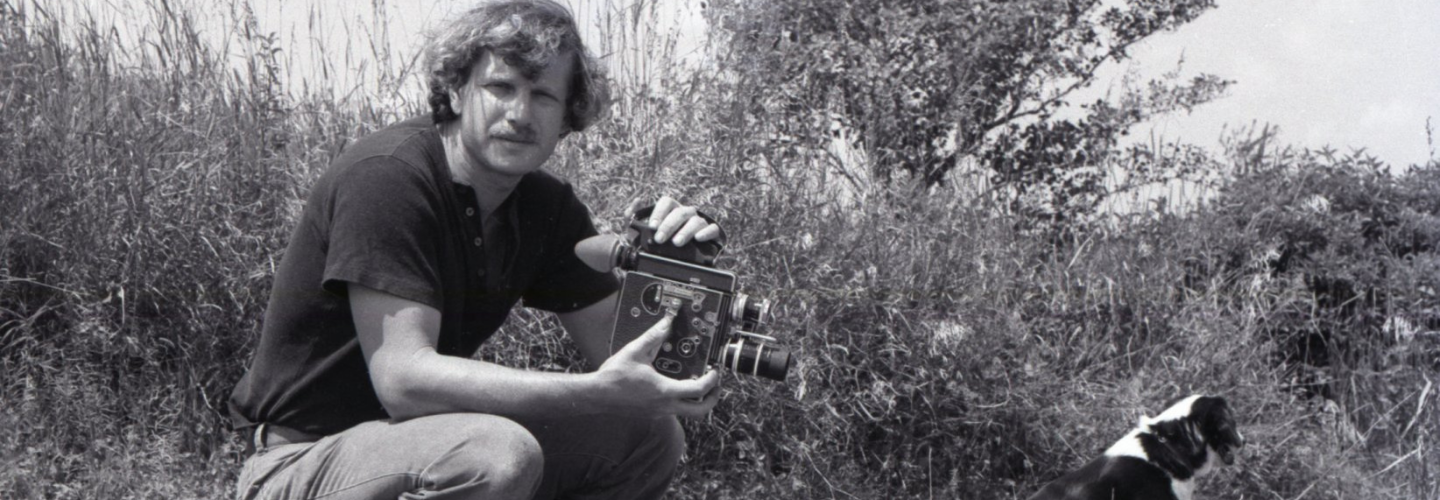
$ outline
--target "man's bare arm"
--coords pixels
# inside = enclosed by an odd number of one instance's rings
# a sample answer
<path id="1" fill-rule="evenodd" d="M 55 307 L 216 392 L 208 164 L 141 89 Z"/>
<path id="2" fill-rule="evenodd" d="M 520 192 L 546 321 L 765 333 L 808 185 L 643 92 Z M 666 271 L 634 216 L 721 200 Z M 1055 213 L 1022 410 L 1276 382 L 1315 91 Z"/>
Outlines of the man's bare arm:
<path id="1" fill-rule="evenodd" d="M 561 324 L 574 341 L 577 348 L 592 370 L 602 365 L 610 356 L 610 338 L 614 320 L 615 307 L 619 300 L 617 292 L 591 305 L 575 311 L 557 314 Z"/>
<path id="2" fill-rule="evenodd" d="M 351 283 L 348 290 L 359 340 L 379 399 L 393 418 L 402 419 L 449 412 L 478 412 L 514 417 L 552 414 L 559 412 L 574 414 L 603 413 L 655 416 L 671 415 L 698 416 L 710 411 L 716 400 L 712 397 L 719 378 L 713 374 L 694 380 L 678 381 L 659 375 L 649 365 L 670 328 L 665 320 L 604 362 L 593 373 L 571 374 L 521 370 L 481 361 L 439 354 L 435 349 L 440 329 L 440 313 L 431 307 Z"/>

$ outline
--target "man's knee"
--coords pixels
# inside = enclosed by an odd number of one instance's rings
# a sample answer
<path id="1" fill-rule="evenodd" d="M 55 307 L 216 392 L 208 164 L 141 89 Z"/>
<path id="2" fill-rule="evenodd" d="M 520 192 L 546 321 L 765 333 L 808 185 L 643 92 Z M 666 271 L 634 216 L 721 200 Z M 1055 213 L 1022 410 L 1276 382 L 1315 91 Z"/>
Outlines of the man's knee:
<path id="1" fill-rule="evenodd" d="M 664 417 L 650 421 L 640 442 L 632 452 L 632 459 L 624 462 L 616 472 L 618 477 L 627 478 L 625 489 L 634 498 L 658 498 L 662 496 L 678 470 L 680 460 L 685 452 L 685 434 L 677 418 L 673 417 Z"/>
<path id="2" fill-rule="evenodd" d="M 656 447 L 659 451 L 658 456 L 659 463 L 677 466 L 686 450 L 685 433 L 677 417 L 664 417 L 657 420 L 652 430 L 652 439 L 658 441 Z"/>
<path id="3" fill-rule="evenodd" d="M 662 417 L 651 421 L 642 438 L 632 453 L 638 459 L 630 463 L 640 465 L 651 473 L 673 474 L 686 450 L 685 433 L 678 419 L 674 417 Z"/>
<path id="4" fill-rule="evenodd" d="M 433 417 L 449 420 L 443 428 L 452 435 L 455 445 L 425 472 L 426 479 L 435 490 L 472 489 L 485 492 L 495 498 L 530 498 L 543 476 L 544 462 L 541 446 L 526 429 L 513 421 L 491 415 L 457 414 Z"/>

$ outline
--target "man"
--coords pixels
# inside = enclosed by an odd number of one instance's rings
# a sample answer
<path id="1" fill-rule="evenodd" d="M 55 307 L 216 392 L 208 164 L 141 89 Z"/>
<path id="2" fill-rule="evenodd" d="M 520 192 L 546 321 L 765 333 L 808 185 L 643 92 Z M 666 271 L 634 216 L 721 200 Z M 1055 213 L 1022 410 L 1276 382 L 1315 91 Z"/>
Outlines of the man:
<path id="1" fill-rule="evenodd" d="M 680 382 L 660 375 L 649 365 L 670 327 L 666 319 L 610 357 L 607 342 L 618 287 L 613 274 L 591 271 L 572 254 L 575 242 L 596 233 L 587 210 L 567 184 L 539 170 L 564 135 L 591 125 L 607 105 L 603 80 L 579 39 L 570 12 L 549 0 L 515 0 L 484 5 L 456 19 L 434 39 L 428 52 L 433 116 L 394 124 L 349 146 L 314 186 L 277 273 L 254 361 L 229 401 L 235 424 L 255 446 L 236 485 L 239 498 L 654 498 L 664 494 L 684 447 L 677 416 L 704 416 L 718 400 L 717 374 Z M 595 371 L 582 374 L 531 372 L 468 359 L 521 299 L 526 306 L 555 312 Z M 681 244 L 720 237 L 720 230 L 689 208 L 662 197 L 649 221 L 657 227 L 656 240 Z"/>

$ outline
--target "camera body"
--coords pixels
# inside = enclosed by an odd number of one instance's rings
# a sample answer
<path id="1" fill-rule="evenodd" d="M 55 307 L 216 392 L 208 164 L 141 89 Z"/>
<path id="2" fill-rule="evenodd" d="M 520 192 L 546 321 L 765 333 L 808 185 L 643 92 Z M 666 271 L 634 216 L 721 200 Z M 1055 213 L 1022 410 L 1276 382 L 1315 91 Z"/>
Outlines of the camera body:
<path id="1" fill-rule="evenodd" d="M 741 373 L 783 381 L 791 363 L 791 354 L 774 339 L 752 332 L 768 320 L 769 301 L 752 299 L 738 291 L 738 279 L 734 273 L 714 268 L 712 263 L 720 247 L 715 242 L 695 242 L 679 247 L 668 243 L 652 244 L 653 230 L 641 221 L 633 221 L 630 227 L 628 243 L 613 235 L 591 237 L 577 245 L 576 252 L 588 264 L 598 269 L 618 268 L 624 271 L 612 332 L 610 348 L 612 354 L 646 332 L 665 316 L 673 316 L 671 331 L 653 363 L 657 372 L 678 380 L 702 376 L 709 366 L 724 366 Z"/>

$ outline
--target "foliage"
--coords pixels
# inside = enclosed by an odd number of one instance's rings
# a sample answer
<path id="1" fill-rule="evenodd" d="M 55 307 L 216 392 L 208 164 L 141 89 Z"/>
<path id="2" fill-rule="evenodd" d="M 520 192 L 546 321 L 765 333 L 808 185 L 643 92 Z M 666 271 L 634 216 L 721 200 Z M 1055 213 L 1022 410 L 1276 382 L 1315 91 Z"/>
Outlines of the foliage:
<path id="1" fill-rule="evenodd" d="M 1201 481 L 1198 496 L 1213 498 L 1435 498 L 1440 492 L 1433 442 L 1437 425 L 1435 312 L 1437 163 L 1395 173 L 1359 156 L 1276 152 L 1272 137 L 1234 143 L 1231 158 L 1210 158 L 1182 145 L 1141 148 L 1114 160 L 1131 172 L 1221 172 L 1222 195 L 1196 210 L 1139 210 L 1050 235 L 1025 230 L 1025 221 L 1045 216 L 941 185 L 918 190 L 902 182 L 866 182 L 857 172 L 810 168 L 829 159 L 830 130 L 782 107 L 760 115 L 755 106 L 829 101 L 781 100 L 752 73 L 646 73 L 644 90 L 624 86 L 614 121 L 567 139 L 551 169 L 572 180 L 602 221 L 613 220 L 631 198 L 663 190 L 721 214 L 733 243 L 720 264 L 739 273 L 747 292 L 777 299 L 774 333 L 794 348 L 799 362 L 786 384 L 727 375 L 722 403 L 709 417 L 686 422 L 691 448 L 672 495 L 677 498 L 1019 498 L 1107 446 L 1141 416 L 1194 391 L 1231 397 L 1248 440 L 1240 464 Z M 68 22 L 22 4 L 0 3 L 0 214 L 0 442 L 0 498 L 228 498 L 241 458 L 223 411 L 224 399 L 246 364 L 277 259 L 306 188 L 345 140 L 420 108 L 374 94 L 347 100 L 293 95 L 285 85 L 275 39 L 249 28 L 244 8 L 232 8 L 241 66 L 199 40 L 185 10 L 161 1 L 148 6 L 170 22 L 153 24 L 130 53 L 107 26 Z M 1015 135 L 991 142 L 1063 167 L 1084 162 L 1067 152 L 1111 149 L 1091 127 L 1124 123 L 1136 111 L 1195 102 L 1163 83 L 1089 108 L 1084 121 L 1035 121 L 1045 134 L 1063 136 L 1053 151 Z M 582 370 L 551 317 L 520 311 L 480 357 L 528 369 Z M 1324 359 L 1288 356 L 1304 335 L 1323 335 Z M 811 52 L 757 52 L 757 62 L 804 66 Z M 878 166 L 923 165 L 924 152 L 868 160 Z M 668 44 L 638 58 L 664 69 Z M 988 6 L 997 26 L 1020 3 Z M 870 45 L 831 44 L 858 59 Z"/>
<path id="2" fill-rule="evenodd" d="M 358 133 L 362 125 L 337 102 L 291 102 L 279 84 L 273 39 L 244 29 L 240 42 L 251 51 L 246 66 L 233 71 L 222 54 L 199 42 L 193 14 L 152 3 L 150 13 L 165 18 L 132 53 L 116 31 L 92 23 L 65 24 L 44 6 L 0 1 L 0 148 L 5 166 L 0 173 L 0 331 L 0 413 L 7 435 L 0 452 L 9 467 L 0 474 L 0 498 L 117 498 L 130 495 L 188 496 L 225 487 L 239 451 L 231 436 L 225 402 L 241 372 L 268 295 L 271 269 L 288 234 L 288 222 L 314 168 L 324 165 L 340 140 Z M 131 472 L 175 475 L 177 482 L 148 484 L 136 492 Z"/>
<path id="3" fill-rule="evenodd" d="M 739 103 L 756 139 L 774 146 L 824 150 L 837 140 L 868 153 L 865 165 L 877 179 L 888 181 L 903 173 L 927 187 L 940 183 L 953 171 L 977 163 L 992 190 L 1030 220 L 1088 214 L 1104 191 L 1101 181 L 1117 152 L 1117 140 L 1129 127 L 1153 115 L 1192 107 L 1222 95 L 1229 82 L 1206 74 L 1184 82 L 1174 75 L 1130 90 L 1117 106 L 1102 101 L 1085 105 L 1078 114 L 1063 109 L 1075 90 L 1091 85 L 1101 64 L 1123 60 L 1130 46 L 1154 34 L 1191 21 L 1214 5 L 1210 0 L 1133 1 L 1116 7 L 1094 0 L 997 2 L 984 0 L 873 2 L 810 0 L 794 2 L 732 1 L 713 2 L 710 19 L 726 33 L 717 63 L 748 91 Z"/>
<path id="4" fill-rule="evenodd" d="M 1195 245 L 1186 279 L 1191 291 L 1215 286 L 1230 290 L 1230 297 L 1252 297 L 1260 319 L 1257 333 L 1274 344 L 1275 361 L 1289 373 L 1295 389 L 1340 403 L 1375 443 L 1403 440 L 1418 414 L 1390 413 L 1390 409 L 1428 385 L 1425 372 L 1440 366 L 1440 272 L 1440 181 L 1440 161 L 1398 172 L 1362 152 L 1342 155 L 1330 150 L 1298 151 L 1273 146 L 1274 129 L 1265 128 L 1248 137 L 1237 138 L 1231 148 L 1238 170 L 1201 221 L 1220 237 Z M 1408 380 L 1407 384 L 1396 386 L 1394 380 Z"/>

